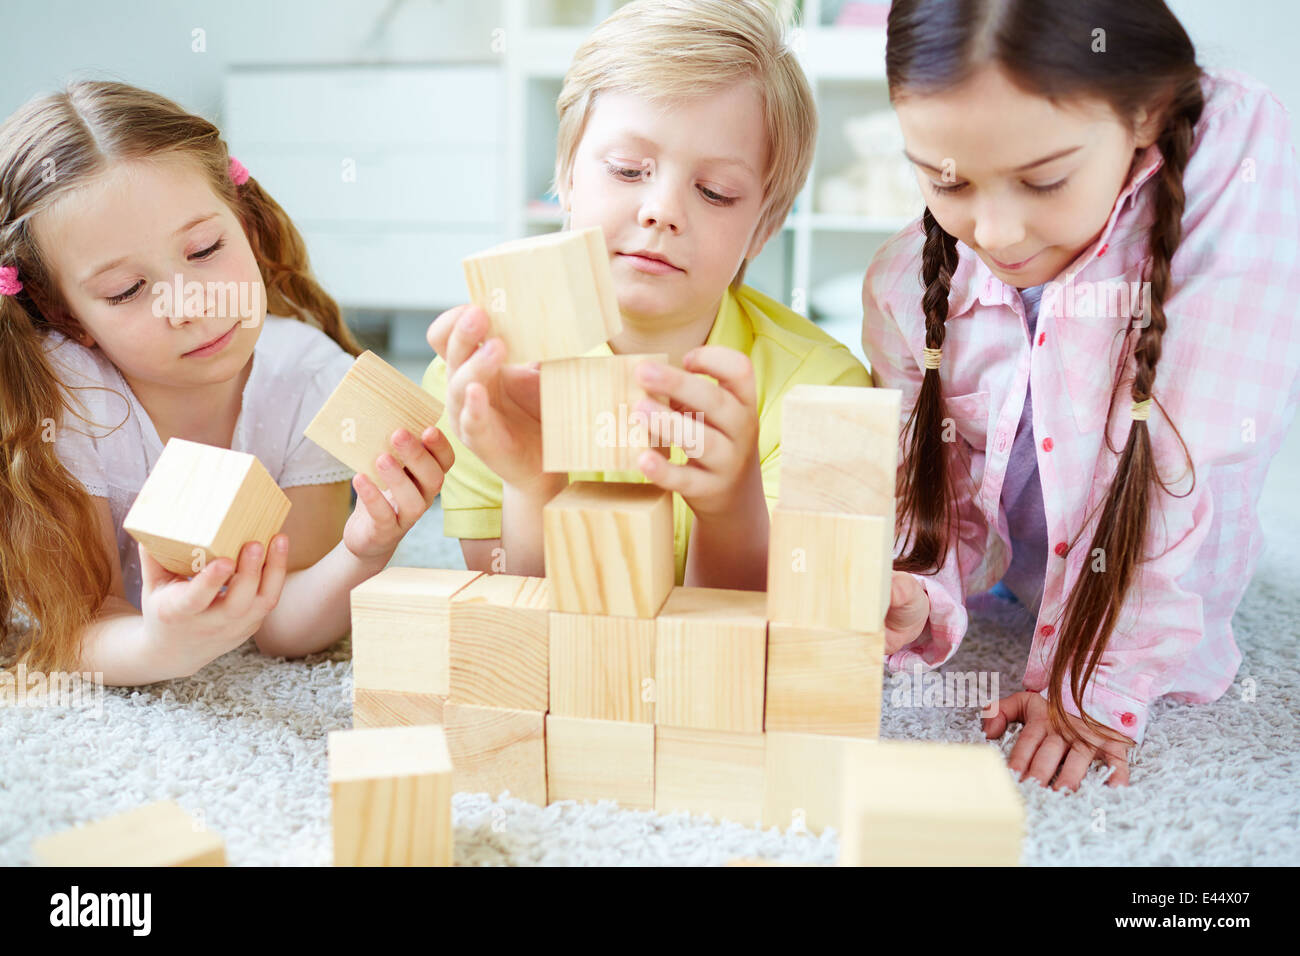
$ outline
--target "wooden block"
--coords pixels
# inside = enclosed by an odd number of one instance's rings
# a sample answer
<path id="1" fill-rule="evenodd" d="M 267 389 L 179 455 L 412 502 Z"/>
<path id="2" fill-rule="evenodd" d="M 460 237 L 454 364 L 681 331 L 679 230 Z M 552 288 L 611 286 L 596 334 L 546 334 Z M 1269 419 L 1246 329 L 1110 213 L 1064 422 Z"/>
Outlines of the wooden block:
<path id="1" fill-rule="evenodd" d="M 153 803 L 33 841 L 33 857 L 37 866 L 99 867 L 103 866 L 132 867 L 225 866 L 227 862 L 223 840 L 217 833 L 204 827 L 198 819 L 171 800 Z"/>
<path id="2" fill-rule="evenodd" d="M 385 691 L 448 695 L 450 688 L 450 598 L 480 576 L 476 571 L 390 567 L 354 588 L 351 594 L 351 610 L 354 690 Z"/>
<path id="3" fill-rule="evenodd" d="M 883 632 L 865 634 L 852 631 L 833 630 L 772 622 L 768 627 L 765 720 L 766 731 L 784 731 L 875 738 L 879 735 L 883 673 Z"/>
<path id="4" fill-rule="evenodd" d="M 426 725 L 441 725 L 443 721 L 443 710 L 446 699 L 445 695 L 413 693 L 394 691 L 377 691 L 354 687 L 352 711 L 354 728 Z"/>
<path id="5" fill-rule="evenodd" d="M 548 801 L 570 800 L 592 802 L 612 799 L 624 808 L 652 810 L 654 806 L 654 771 L 655 737 L 653 724 L 564 717 L 551 714 L 547 716 L 546 736 Z"/>
<path id="6" fill-rule="evenodd" d="M 694 814 L 708 813 L 717 818 L 757 826 L 761 822 L 764 786 L 765 738 L 763 734 L 709 731 L 658 725 L 656 729 L 655 772 L 655 810 L 660 813 L 687 811 Z"/>
<path id="7" fill-rule="evenodd" d="M 389 438 L 398 428 L 405 428 L 418 442 L 424 430 L 442 417 L 444 404 L 372 352 L 366 351 L 359 357 L 304 431 L 305 436 L 355 471 L 367 475 L 381 490 L 388 487 L 375 468 L 375 460 L 384 452 L 393 453 Z"/>
<path id="8" fill-rule="evenodd" d="M 649 484 L 575 482 L 552 499 L 543 509 L 545 566 L 551 585 L 551 610 L 575 613 L 651 618 L 657 614 L 675 581 L 675 561 L 673 535 L 672 493 Z"/>
<path id="9" fill-rule="evenodd" d="M 676 587 L 658 615 L 655 648 L 655 722 L 661 725 L 758 733 L 763 730 L 766 641 L 766 595 L 762 592 L 686 587 Z"/>
<path id="10" fill-rule="evenodd" d="M 462 260 L 471 302 L 488 312 L 493 334 L 505 341 L 507 363 L 523 363 L 580 356 L 617 335 L 623 326 L 603 233 L 598 226 L 582 230 L 560 232 L 510 241 Z"/>
<path id="11" fill-rule="evenodd" d="M 435 726 L 413 726 L 331 731 L 327 739 L 335 866 L 451 866 L 454 853 L 451 810 L 452 764 L 443 728 Z"/>
<path id="12" fill-rule="evenodd" d="M 545 713 L 457 704 L 449 701 L 444 705 L 444 726 L 454 767 L 453 786 L 455 792 L 485 792 L 495 798 L 506 789 L 515 797 L 544 807 L 547 796 L 545 730 Z"/>
<path id="13" fill-rule="evenodd" d="M 221 557 L 237 560 L 241 547 L 250 540 L 260 542 L 264 548 L 283 525 L 291 503 L 259 460 L 253 455 L 171 437 L 124 519 L 124 530 L 143 545 L 160 564 L 177 575 L 195 576 L 208 563 Z"/>
<path id="14" fill-rule="evenodd" d="M 639 454 L 652 448 L 647 418 L 636 410 L 636 403 L 650 394 L 636 383 L 635 368 L 644 360 L 667 362 L 666 353 L 583 357 L 552 360 L 540 364 L 540 400 L 544 472 L 596 471 L 636 471 Z"/>
<path id="15" fill-rule="evenodd" d="M 654 620 L 592 615 L 578 615 L 552 612 L 550 626 L 550 711 L 560 716 L 653 723 L 655 714 L 654 693 L 654 673 L 656 624 Z"/>
<path id="16" fill-rule="evenodd" d="M 901 391 L 891 389 L 800 384 L 789 389 L 782 402 L 780 505 L 795 510 L 893 516 L 899 443 Z"/>
<path id="17" fill-rule="evenodd" d="M 548 656 L 549 586 L 545 579 L 486 573 L 452 596 L 450 607 L 450 700 L 460 703 L 545 712 L 548 708 Z"/>
<path id="18" fill-rule="evenodd" d="M 844 774 L 849 763 L 860 758 L 864 749 L 878 745 L 876 740 L 818 734 L 774 732 L 766 733 L 765 785 L 763 807 L 763 826 L 819 834 L 829 825 L 842 833 L 843 825 L 842 805 Z"/>
<path id="19" fill-rule="evenodd" d="M 768 616 L 770 621 L 864 632 L 882 631 L 889 600 L 894 524 L 892 518 L 792 510 L 779 505 L 772 510 L 768 572 Z"/>
<path id="20" fill-rule="evenodd" d="M 855 866 L 1018 866 L 1025 819 L 1023 800 L 999 752 L 990 745 L 882 741 L 860 751 L 846 764 L 842 801 L 841 864 Z"/>

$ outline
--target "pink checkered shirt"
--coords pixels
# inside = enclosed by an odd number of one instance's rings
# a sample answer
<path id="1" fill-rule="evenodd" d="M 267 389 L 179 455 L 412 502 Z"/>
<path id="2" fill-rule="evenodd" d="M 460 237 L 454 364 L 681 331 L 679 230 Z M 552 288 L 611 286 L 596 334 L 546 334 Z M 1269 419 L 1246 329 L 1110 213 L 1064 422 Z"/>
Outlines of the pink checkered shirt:
<path id="1" fill-rule="evenodd" d="M 1155 489 L 1147 562 L 1141 564 L 1105 653 L 1083 699 L 1084 709 L 1096 720 L 1141 742 L 1152 701 L 1164 695 L 1190 702 L 1213 702 L 1231 685 L 1241 660 L 1230 623 L 1263 547 L 1256 508 L 1265 475 L 1297 408 L 1300 361 L 1300 178 L 1286 110 L 1266 89 L 1242 74 L 1215 73 L 1204 78 L 1206 101 L 1185 175 L 1184 237 L 1172 261 L 1173 289 L 1165 304 L 1168 323 L 1154 385 L 1158 402 L 1148 421 L 1158 468 L 1179 498 Z M 998 279 L 968 247 L 959 243 L 940 375 L 959 456 L 969 466 L 970 480 L 959 495 L 959 538 L 937 575 L 921 575 L 932 605 L 928 627 L 916 641 L 887 658 L 892 671 L 942 665 L 954 655 L 968 627 L 964 597 L 991 588 L 1008 567 L 1010 543 L 1000 495 L 1028 381 L 1032 381 L 1034 434 L 1050 543 L 1044 591 L 1023 685 L 1046 696 L 1049 667 L 1069 590 L 1085 567 L 1099 560 L 1088 552 L 1101 503 L 1119 462 L 1103 436 L 1109 416 L 1110 446 L 1122 450 L 1131 422 L 1128 384 L 1111 399 L 1127 318 L 1118 285 L 1142 280 L 1161 156 L 1154 145 L 1141 155 L 1100 236 L 1045 291 L 1032 345 L 1018 292 Z M 924 326 L 920 272 L 923 236 L 919 220 L 886 242 L 868 268 L 864 286 L 863 346 L 877 384 L 902 390 L 905 415 L 914 403 L 922 377 Z M 1169 422 L 1177 425 L 1196 468 L 1193 489 L 1184 453 Z M 1079 715 L 1067 686 L 1065 709 Z M 1132 381 L 1131 353 L 1123 380 Z"/>

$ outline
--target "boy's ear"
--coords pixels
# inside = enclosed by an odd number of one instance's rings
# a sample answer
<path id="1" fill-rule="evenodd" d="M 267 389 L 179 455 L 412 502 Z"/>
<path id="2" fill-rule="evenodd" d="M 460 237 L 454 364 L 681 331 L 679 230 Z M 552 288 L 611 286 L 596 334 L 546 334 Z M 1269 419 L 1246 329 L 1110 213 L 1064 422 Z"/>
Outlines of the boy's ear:
<path id="1" fill-rule="evenodd" d="M 777 223 L 765 226 L 761 232 L 756 231 L 746 252 L 745 257 L 746 261 L 751 261 L 756 258 L 762 251 L 766 244 L 779 229 L 781 224 Z"/>

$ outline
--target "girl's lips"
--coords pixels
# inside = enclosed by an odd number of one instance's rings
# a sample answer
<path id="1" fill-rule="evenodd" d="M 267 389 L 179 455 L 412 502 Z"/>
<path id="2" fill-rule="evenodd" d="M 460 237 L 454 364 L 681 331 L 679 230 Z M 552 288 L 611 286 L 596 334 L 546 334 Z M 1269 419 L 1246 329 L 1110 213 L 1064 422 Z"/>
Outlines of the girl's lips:
<path id="1" fill-rule="evenodd" d="M 1005 271 L 1017 271 L 1032 261 L 1037 257 L 1038 253 L 1020 262 L 1008 264 L 990 256 L 998 267 Z"/>
<path id="2" fill-rule="evenodd" d="M 639 271 L 655 275 L 666 275 L 678 273 L 685 271 L 665 262 L 636 254 L 624 253 L 617 253 L 618 257 L 626 262 L 633 268 Z"/>
<path id="3" fill-rule="evenodd" d="M 205 357 L 219 353 L 232 341 L 234 334 L 239 325 L 237 322 L 231 329 L 221 336 L 205 345 L 184 354 L 183 357 Z"/>

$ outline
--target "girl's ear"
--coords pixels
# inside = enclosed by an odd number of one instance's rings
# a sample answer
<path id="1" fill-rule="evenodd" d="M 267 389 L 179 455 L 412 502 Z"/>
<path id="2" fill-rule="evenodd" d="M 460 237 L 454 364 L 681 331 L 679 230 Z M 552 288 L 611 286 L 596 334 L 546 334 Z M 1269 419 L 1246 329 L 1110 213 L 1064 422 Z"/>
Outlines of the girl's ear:
<path id="1" fill-rule="evenodd" d="M 1156 142 L 1163 127 L 1164 109 L 1149 110 L 1145 108 L 1139 108 L 1135 121 L 1135 144 L 1137 148 L 1144 149 Z"/>

